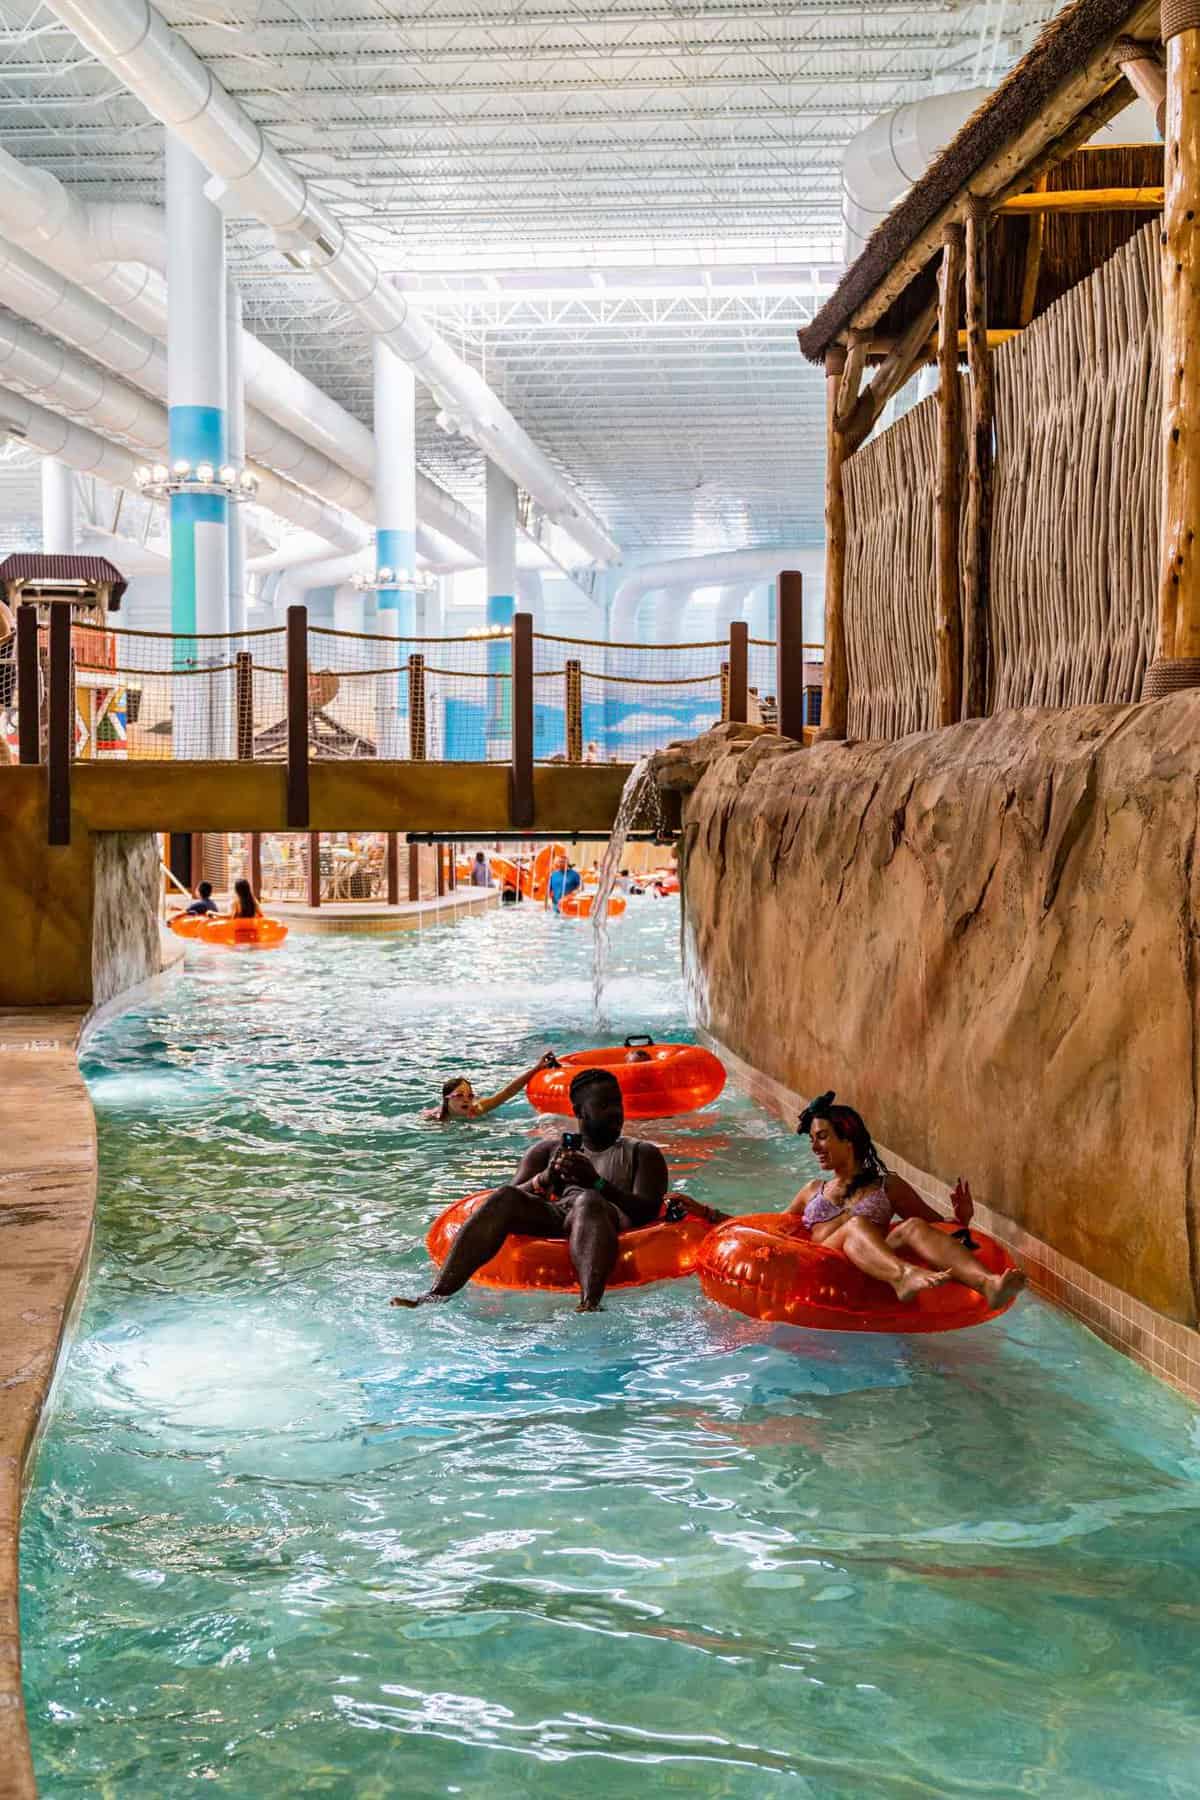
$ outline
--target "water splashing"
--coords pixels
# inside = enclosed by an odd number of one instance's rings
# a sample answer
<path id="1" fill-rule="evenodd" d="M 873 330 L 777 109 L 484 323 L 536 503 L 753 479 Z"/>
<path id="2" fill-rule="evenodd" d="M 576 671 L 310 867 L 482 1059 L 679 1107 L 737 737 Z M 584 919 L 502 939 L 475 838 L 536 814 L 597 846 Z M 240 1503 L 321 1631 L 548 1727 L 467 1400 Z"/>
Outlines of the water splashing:
<path id="1" fill-rule="evenodd" d="M 592 910 L 593 950 L 593 970 L 592 993 L 594 1014 L 598 1024 L 604 1023 L 603 1004 L 609 949 L 609 927 L 608 904 L 615 887 L 629 833 L 638 817 L 648 812 L 655 830 L 663 824 L 660 792 L 649 768 L 651 758 L 646 755 L 633 766 L 623 789 L 611 835 L 599 866 L 597 890 Z"/>

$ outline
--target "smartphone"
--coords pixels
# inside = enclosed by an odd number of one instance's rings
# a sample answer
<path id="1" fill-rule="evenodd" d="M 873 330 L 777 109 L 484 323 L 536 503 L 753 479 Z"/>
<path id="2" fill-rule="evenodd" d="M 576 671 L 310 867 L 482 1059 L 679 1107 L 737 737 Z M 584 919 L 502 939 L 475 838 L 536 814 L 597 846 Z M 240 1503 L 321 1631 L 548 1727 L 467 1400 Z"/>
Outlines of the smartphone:
<path id="1" fill-rule="evenodd" d="M 582 1151 L 583 1143 L 582 1134 L 578 1132 L 564 1132 L 562 1136 L 562 1147 L 564 1151 L 578 1152 Z"/>

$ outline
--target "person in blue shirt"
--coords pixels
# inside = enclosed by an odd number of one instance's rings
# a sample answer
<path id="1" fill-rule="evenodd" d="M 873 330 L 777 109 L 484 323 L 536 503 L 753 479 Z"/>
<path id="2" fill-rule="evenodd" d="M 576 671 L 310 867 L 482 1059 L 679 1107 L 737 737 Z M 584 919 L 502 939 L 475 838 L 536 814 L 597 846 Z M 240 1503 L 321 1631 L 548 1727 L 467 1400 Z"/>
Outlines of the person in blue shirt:
<path id="1" fill-rule="evenodd" d="M 581 886 L 581 878 L 579 872 L 571 867 L 565 856 L 560 855 L 556 859 L 548 884 L 548 891 L 550 902 L 556 913 L 560 910 L 562 901 Z"/>
<path id="2" fill-rule="evenodd" d="M 219 910 L 212 898 L 212 884 L 207 881 L 201 881 L 198 887 L 196 900 L 190 904 L 186 911 L 188 915 L 199 915 L 216 914 Z"/>

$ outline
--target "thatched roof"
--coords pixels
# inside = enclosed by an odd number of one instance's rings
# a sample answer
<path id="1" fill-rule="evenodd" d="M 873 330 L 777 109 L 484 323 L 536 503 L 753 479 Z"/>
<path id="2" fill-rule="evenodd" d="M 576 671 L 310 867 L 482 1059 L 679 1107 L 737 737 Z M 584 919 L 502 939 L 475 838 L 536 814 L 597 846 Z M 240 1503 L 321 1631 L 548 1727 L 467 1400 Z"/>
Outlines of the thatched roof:
<path id="1" fill-rule="evenodd" d="M 1022 169 L 1037 159 L 1048 143 L 1068 135 L 1071 123 L 1109 92 L 1112 113 L 1133 95 L 1106 54 L 1120 37 L 1157 27 L 1157 7 L 1142 0 L 1075 0 L 1043 32 L 1031 50 L 963 126 L 920 179 L 874 231 L 863 250 L 812 323 L 799 334 L 801 349 L 810 360 L 818 362 L 928 229 L 978 181 L 976 191 L 989 194 L 1020 189 Z M 982 177 L 1010 145 L 1032 134 L 1025 161 L 995 172 L 995 180 Z M 1067 113 L 1038 140 L 1037 125 L 1064 89 L 1069 90 Z M 927 258 L 922 258 L 910 277 L 916 280 Z"/>

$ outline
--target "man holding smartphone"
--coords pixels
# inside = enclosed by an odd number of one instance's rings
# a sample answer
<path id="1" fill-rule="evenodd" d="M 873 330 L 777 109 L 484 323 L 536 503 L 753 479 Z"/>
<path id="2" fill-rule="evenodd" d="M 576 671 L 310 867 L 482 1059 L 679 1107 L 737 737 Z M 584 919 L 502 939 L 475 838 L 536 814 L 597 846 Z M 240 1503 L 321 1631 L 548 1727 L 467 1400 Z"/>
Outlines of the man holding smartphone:
<path id="1" fill-rule="evenodd" d="M 396 1297 L 391 1304 L 408 1307 L 447 1300 L 498 1252 L 509 1234 L 566 1239 L 581 1291 L 580 1312 L 597 1311 L 617 1256 L 619 1234 L 657 1220 L 670 1182 L 665 1158 L 657 1145 L 624 1136 L 623 1097 L 617 1080 L 607 1069 L 587 1068 L 574 1077 L 569 1092 L 579 1130 L 537 1143 L 524 1156 L 513 1183 L 495 1190 L 461 1230 L 432 1288 L 417 1298 Z"/>

